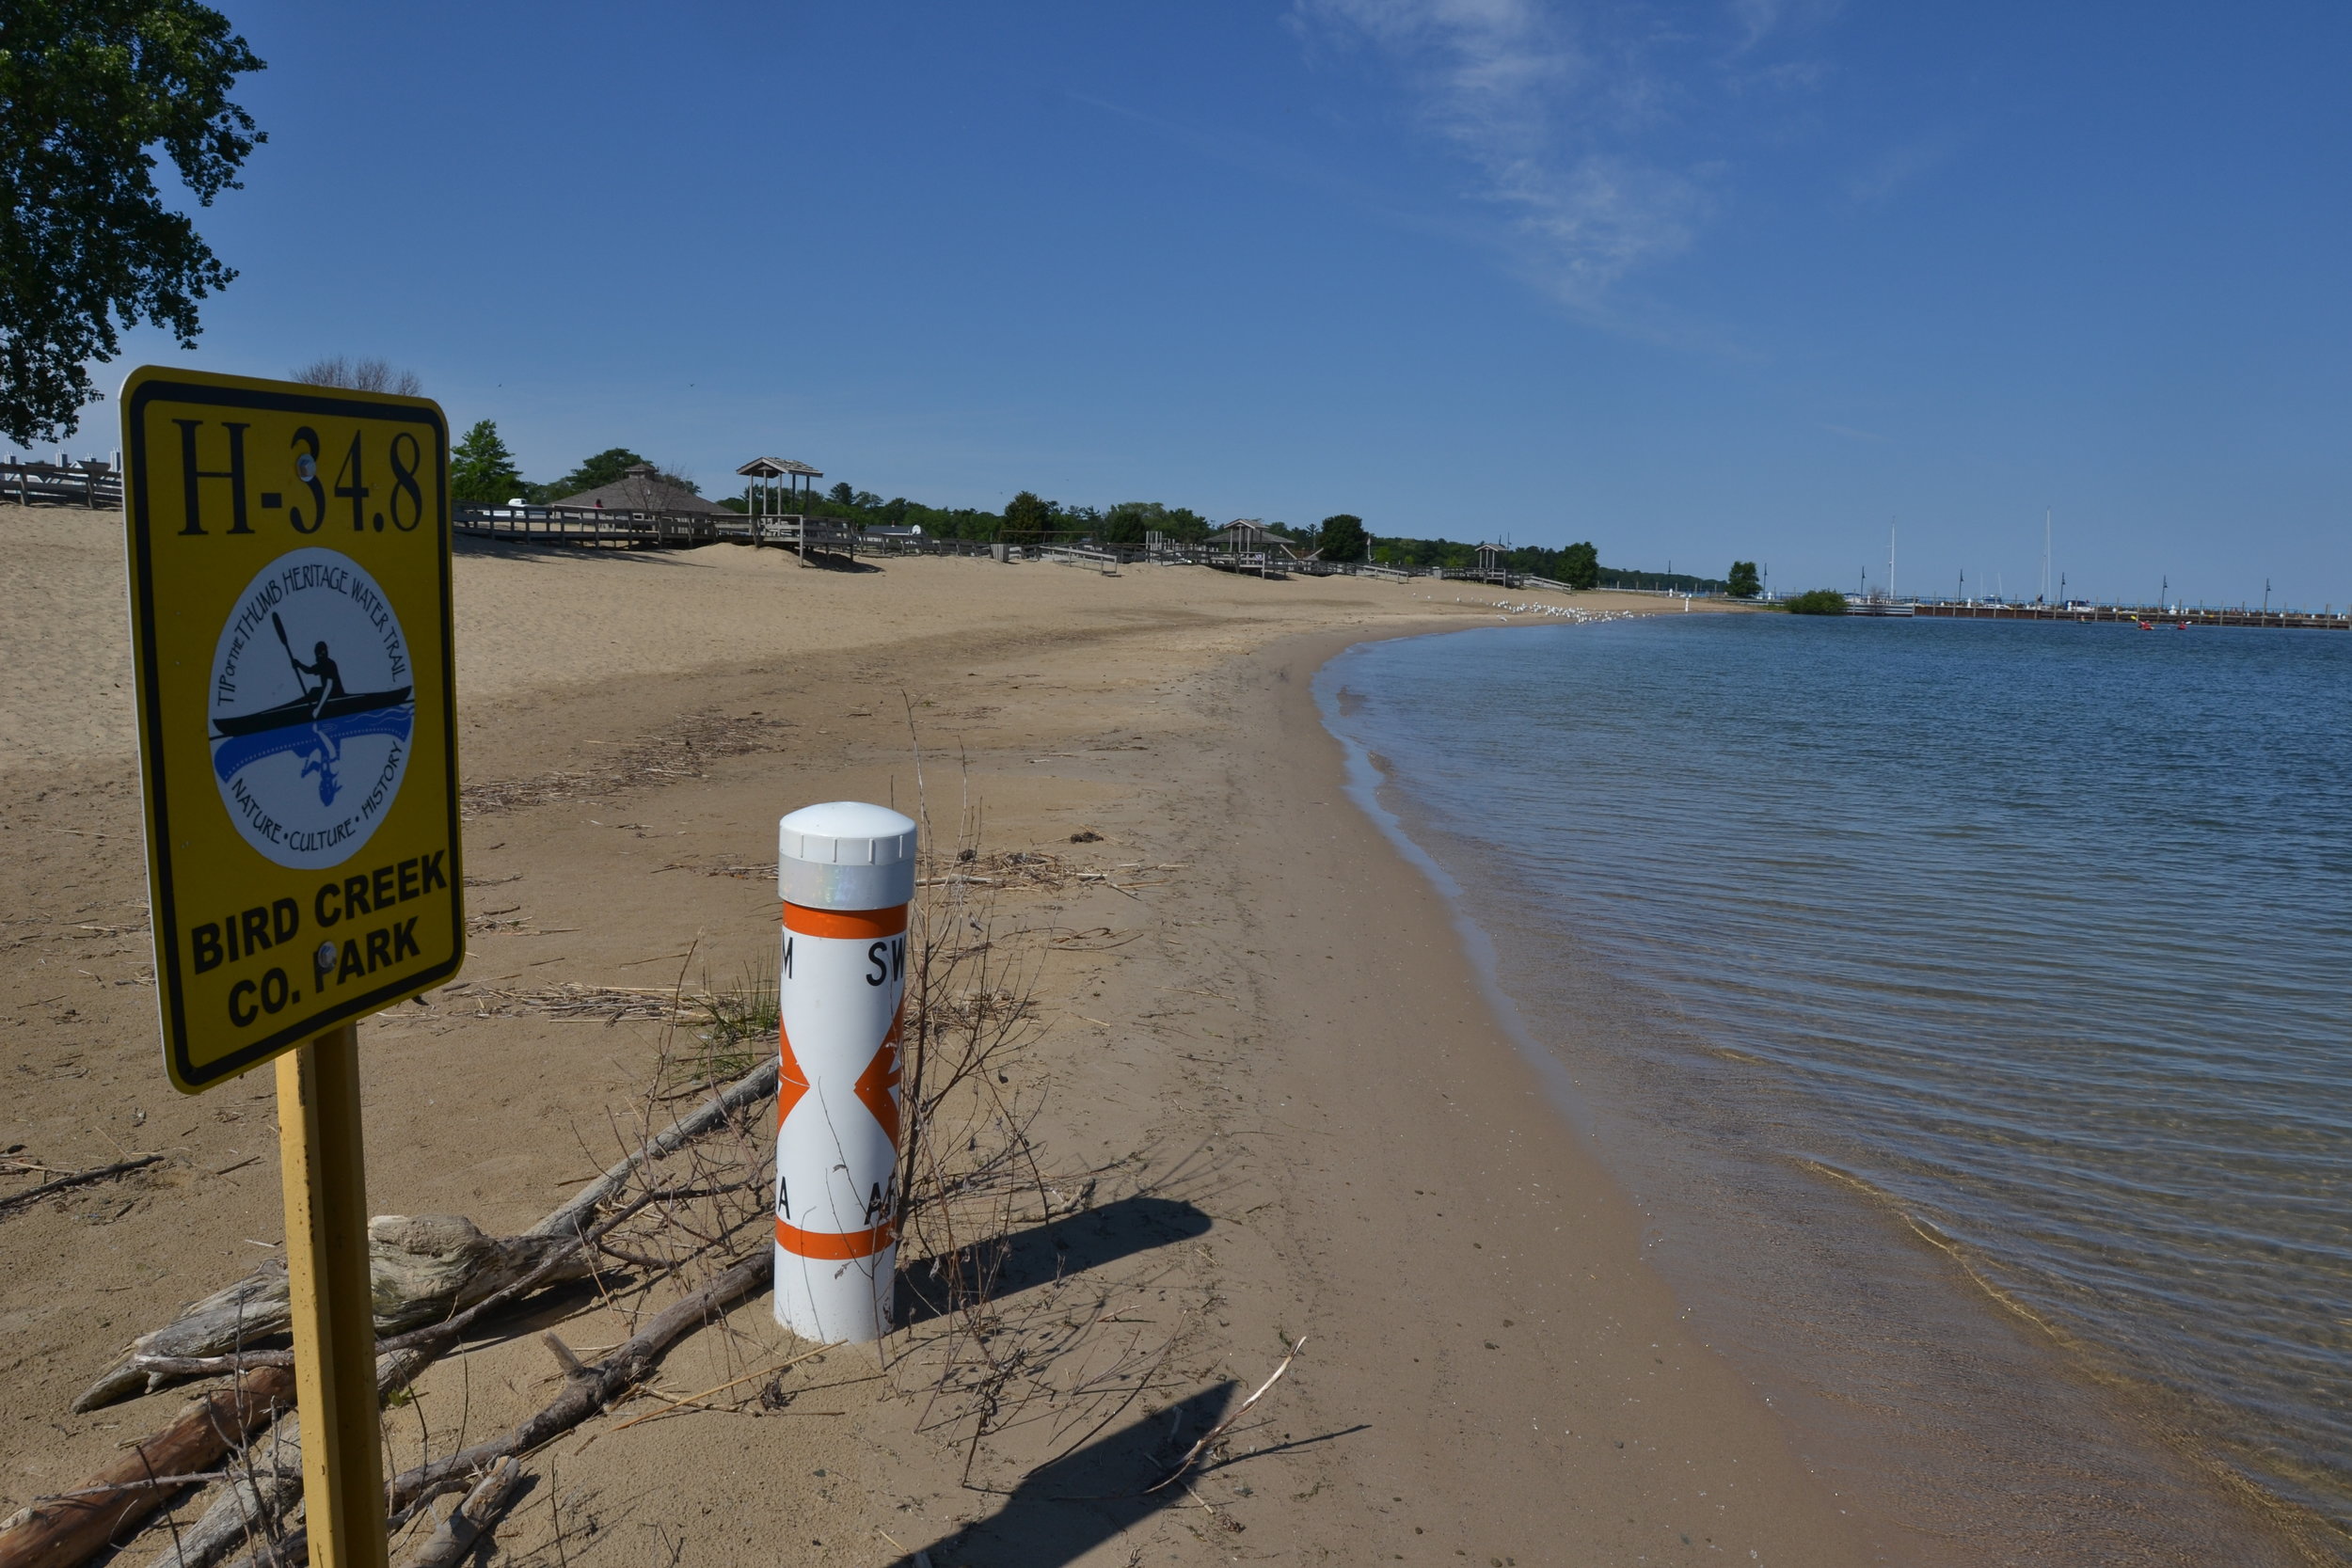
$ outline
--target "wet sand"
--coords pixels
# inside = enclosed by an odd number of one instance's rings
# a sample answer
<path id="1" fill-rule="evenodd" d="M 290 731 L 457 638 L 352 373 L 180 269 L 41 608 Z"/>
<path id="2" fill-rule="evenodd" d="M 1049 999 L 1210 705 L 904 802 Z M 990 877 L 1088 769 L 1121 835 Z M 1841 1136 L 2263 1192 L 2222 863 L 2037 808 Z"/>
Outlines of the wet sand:
<path id="1" fill-rule="evenodd" d="M 984 1441 L 926 1379 L 937 1325 L 822 1357 L 684 1412 L 644 1397 L 544 1449 L 501 1550 L 568 1562 L 883 1562 L 923 1547 L 936 1565 L 1232 1560 L 1843 1563 L 1902 1560 L 1853 1516 L 1742 1371 L 1702 1344 L 1644 1255 L 1643 1217 L 1545 1100 L 1544 1085 L 1491 1014 L 1441 901 L 1342 794 L 1339 752 L 1312 711 L 1311 672 L 1350 639 L 1468 623 L 1491 591 L 1132 568 L 1115 579 L 1073 568 L 925 560 L 839 575 L 727 546 L 664 557 L 465 549 L 457 577 L 472 938 L 466 987 L 526 999 L 575 986 L 726 985 L 773 963 L 773 819 L 808 800 L 854 796 L 924 807 L 947 833 L 968 802 L 983 852 L 1054 855 L 1067 875 L 1005 892 L 990 916 L 1023 956 L 1041 1035 L 1018 1062 L 1046 1167 L 1095 1181 L 1086 1212 L 1060 1222 L 1058 1267 L 1011 1271 L 990 1328 L 1027 1358 L 1035 1403 Z M 135 1334 L 249 1267 L 281 1237 L 268 1076 L 183 1101 L 164 1085 L 156 1050 L 121 649 L 119 544 L 104 518 L 0 515 L 17 538 L 8 588 L 40 581 L 41 611 L 0 627 L 18 681 L 2 703 L 0 1034 L 15 1085 L 0 1142 L 61 1169 L 161 1149 L 165 1165 L 0 1216 L 0 1513 L 78 1481 L 181 1403 L 170 1392 L 78 1418 L 65 1404 Z M 465 1213 L 494 1233 L 524 1227 L 613 1155 L 651 1073 L 660 1027 L 497 1010 L 455 990 L 363 1025 L 373 1210 Z M 389 1429 L 398 1463 L 481 1437 L 546 1402 L 561 1376 L 536 1333 L 552 1326 L 584 1354 L 622 1338 L 628 1306 L 580 1292 L 436 1366 Z M 654 1386 L 675 1401 L 795 1354 L 760 1295 L 671 1352 Z M 1308 1345 L 1214 1470 L 1147 1499 L 1164 1441 L 1261 1381 L 1300 1334 Z"/>

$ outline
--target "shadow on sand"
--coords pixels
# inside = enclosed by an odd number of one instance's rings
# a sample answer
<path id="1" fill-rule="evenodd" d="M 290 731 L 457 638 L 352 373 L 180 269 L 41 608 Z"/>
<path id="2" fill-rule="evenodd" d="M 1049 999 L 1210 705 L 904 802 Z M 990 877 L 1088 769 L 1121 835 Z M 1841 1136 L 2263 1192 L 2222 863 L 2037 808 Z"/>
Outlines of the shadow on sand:
<path id="1" fill-rule="evenodd" d="M 920 1550 L 930 1568 L 1060 1568 L 1166 1507 L 1186 1500 L 1182 1483 L 1152 1493 L 1180 1455 L 1222 1418 L 1239 1386 L 1230 1380 L 1195 1394 L 1170 1410 L 1147 1416 L 1031 1473 L 993 1515 L 940 1537 Z M 912 1553 L 897 1560 L 892 1568 L 916 1568 L 917 1557 Z"/>
<path id="2" fill-rule="evenodd" d="M 995 1279 L 986 1293 L 996 1299 L 1155 1248 L 1198 1238 L 1211 1229 L 1211 1216 L 1189 1202 L 1137 1195 L 1025 1229 L 1003 1239 L 964 1249 L 963 1276 L 986 1276 L 993 1264 Z M 902 1266 L 897 1282 L 900 1323 L 910 1327 L 938 1317 L 946 1310 L 940 1278 L 928 1260 Z"/>

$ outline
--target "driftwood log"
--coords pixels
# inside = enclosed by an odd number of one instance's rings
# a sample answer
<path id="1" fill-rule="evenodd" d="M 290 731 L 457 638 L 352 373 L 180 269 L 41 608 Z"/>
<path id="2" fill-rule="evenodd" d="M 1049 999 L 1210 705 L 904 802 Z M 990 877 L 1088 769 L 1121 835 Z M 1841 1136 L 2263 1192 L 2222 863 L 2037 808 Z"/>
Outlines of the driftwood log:
<path id="1" fill-rule="evenodd" d="M 674 1342 L 749 1295 L 771 1277 L 772 1250 L 764 1247 L 723 1271 L 707 1284 L 654 1315 L 639 1332 L 600 1361 L 568 1370 L 563 1389 L 550 1403 L 506 1433 L 404 1472 L 389 1483 L 389 1501 L 398 1508 L 453 1478 L 471 1475 L 507 1458 L 527 1453 L 587 1420 L 644 1379 Z"/>
<path id="2" fill-rule="evenodd" d="M 461 1215 L 385 1216 L 370 1222 L 370 1257 L 375 1325 L 379 1335 L 391 1335 L 443 1320 L 532 1275 L 558 1254 L 570 1253 L 576 1271 L 557 1277 L 583 1277 L 588 1269 L 577 1247 L 561 1238 L 531 1234 L 493 1240 Z M 244 1278 L 186 1308 L 169 1323 L 140 1337 L 70 1407 L 80 1414 L 161 1387 L 171 1373 L 143 1363 L 172 1359 L 200 1359 L 234 1353 L 287 1332 L 291 1323 L 287 1272 L 282 1259 L 273 1259 Z"/>
<path id="3" fill-rule="evenodd" d="M 455 1343 L 472 1323 L 533 1291 L 570 1259 L 579 1259 L 585 1275 L 585 1245 L 619 1216 L 596 1222 L 596 1209 L 613 1198 L 639 1170 L 722 1125 L 739 1109 L 774 1093 L 779 1062 L 772 1055 L 617 1163 L 520 1236 L 494 1244 L 505 1251 L 527 1240 L 554 1244 L 537 1268 L 453 1314 L 379 1347 L 378 1394 L 385 1397 L 405 1386 Z M 140 1358 L 234 1356 L 240 1345 L 265 1335 L 260 1328 L 275 1300 L 278 1333 L 287 1326 L 283 1263 L 275 1263 L 185 1310 L 172 1323 L 141 1338 L 73 1406 L 79 1411 L 146 1390 L 153 1370 L 134 1365 Z M 302 1492 L 299 1417 L 289 1411 L 262 1441 L 272 1460 L 269 1468 L 229 1484 L 195 1525 L 177 1532 L 150 1568 L 212 1568 L 245 1542 L 290 1514 Z M 194 1326 L 206 1317 L 244 1326 L 224 1338 Z M 427 1262 L 410 1270 L 407 1276 L 423 1281 L 439 1274 Z M 398 1238 L 413 1245 L 429 1241 L 427 1234 L 403 1230 Z M 400 1219 L 388 1215 L 372 1224 L 372 1267 L 378 1254 L 374 1226 Z M 84 1559 L 60 1557 L 45 1561 L 63 1568 Z M 302 1549 L 291 1539 L 278 1548 L 280 1556 Z M 0 1531 L 0 1548 L 6 1548 L 10 1532 Z"/>
<path id="4" fill-rule="evenodd" d="M 491 1468 L 408 1560 L 406 1568 L 455 1568 L 491 1530 L 522 1476 L 518 1460 L 511 1457 Z"/>
<path id="5" fill-rule="evenodd" d="M 232 1385 L 196 1400 L 163 1431 L 140 1442 L 73 1494 L 37 1502 L 0 1535 L 0 1568 L 62 1568 L 84 1561 L 145 1519 L 187 1483 L 183 1478 L 205 1472 L 294 1399 L 294 1374 L 286 1369 L 263 1368 L 246 1371 Z"/>
<path id="6" fill-rule="evenodd" d="M 772 1253 L 765 1248 L 727 1268 L 706 1286 L 665 1308 L 610 1355 L 591 1365 L 569 1364 L 563 1389 L 550 1403 L 508 1433 L 397 1475 L 388 1483 L 388 1500 L 395 1519 L 405 1519 L 419 1502 L 464 1486 L 582 1424 L 644 1379 L 671 1344 L 756 1290 L 772 1275 Z M 227 1568 L 296 1568 L 307 1561 L 307 1531 L 295 1528 L 278 1541 L 259 1543 Z M 180 1560 L 168 1555 L 158 1560 L 158 1568 Z"/>
<path id="7" fill-rule="evenodd" d="M 778 1063 L 772 1058 L 713 1096 L 612 1167 L 525 1232 L 506 1239 L 490 1239 L 461 1215 L 378 1216 L 370 1225 L 371 1267 L 377 1332 L 389 1336 L 440 1321 L 486 1300 L 565 1252 L 579 1258 L 576 1242 L 600 1204 L 610 1200 L 643 1165 L 670 1154 L 721 1124 L 737 1110 L 774 1092 Z M 175 1375 L 200 1375 L 232 1370 L 225 1366 L 165 1370 L 152 1363 L 222 1357 L 287 1331 L 291 1320 L 284 1259 L 274 1258 L 243 1279 L 187 1307 L 169 1323 L 138 1338 L 70 1407 L 82 1414 L 153 1390 Z M 580 1256 L 579 1274 L 541 1275 L 542 1283 L 587 1275 L 586 1259 Z"/>

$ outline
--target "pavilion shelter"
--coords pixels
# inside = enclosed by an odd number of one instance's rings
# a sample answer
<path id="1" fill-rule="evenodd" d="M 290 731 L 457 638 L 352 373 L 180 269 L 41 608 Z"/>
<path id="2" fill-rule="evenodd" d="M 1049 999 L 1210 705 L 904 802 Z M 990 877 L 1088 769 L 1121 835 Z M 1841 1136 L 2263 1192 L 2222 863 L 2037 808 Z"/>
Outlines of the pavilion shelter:
<path id="1" fill-rule="evenodd" d="M 1244 518 L 1232 520 L 1226 526 L 1208 534 L 1204 542 L 1214 551 L 1238 556 L 1264 552 L 1271 536 L 1270 531 L 1260 520 Z"/>
<path id="2" fill-rule="evenodd" d="M 1278 560 L 1301 564 L 1318 560 L 1321 548 L 1301 548 L 1297 544 L 1276 533 L 1259 519 L 1236 519 L 1206 536 L 1205 544 L 1212 551 L 1230 555 L 1238 559 L 1256 555 L 1272 562 Z"/>
<path id="3" fill-rule="evenodd" d="M 630 513 L 707 515 L 723 510 L 688 488 L 664 477 L 651 464 L 641 463 L 629 466 L 615 483 L 551 501 L 553 507 Z"/>
<path id="4" fill-rule="evenodd" d="M 763 456 L 739 467 L 737 472 L 748 480 L 745 495 L 747 512 L 756 517 L 805 515 L 811 481 L 824 477 L 822 471 L 795 460 Z"/>

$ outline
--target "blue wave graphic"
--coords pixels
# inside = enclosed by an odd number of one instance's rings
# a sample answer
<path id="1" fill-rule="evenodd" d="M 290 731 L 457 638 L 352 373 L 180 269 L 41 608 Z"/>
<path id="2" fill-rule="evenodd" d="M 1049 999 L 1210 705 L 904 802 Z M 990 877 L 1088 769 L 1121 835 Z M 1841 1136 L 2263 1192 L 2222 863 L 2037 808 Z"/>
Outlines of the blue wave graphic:
<path id="1" fill-rule="evenodd" d="M 215 744 L 214 764 L 216 775 L 223 784 L 255 761 L 281 752 L 308 756 L 314 753 L 329 762 L 340 757 L 343 745 L 351 739 L 372 736 L 387 736 L 405 741 L 413 727 L 414 704 L 404 705 L 351 714 L 310 724 L 287 726 L 248 736 L 223 737 Z M 323 793 L 331 801 L 331 784 Z"/>

